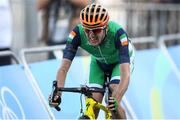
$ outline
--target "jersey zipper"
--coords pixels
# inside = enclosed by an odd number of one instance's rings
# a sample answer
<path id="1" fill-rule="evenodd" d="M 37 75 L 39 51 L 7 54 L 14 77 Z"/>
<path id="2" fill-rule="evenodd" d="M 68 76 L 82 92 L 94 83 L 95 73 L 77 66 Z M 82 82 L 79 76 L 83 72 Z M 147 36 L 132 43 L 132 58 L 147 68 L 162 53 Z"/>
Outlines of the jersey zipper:
<path id="1" fill-rule="evenodd" d="M 103 58 L 105 63 L 108 64 L 108 63 L 102 53 L 100 46 L 98 46 L 98 49 L 102 58 Z"/>

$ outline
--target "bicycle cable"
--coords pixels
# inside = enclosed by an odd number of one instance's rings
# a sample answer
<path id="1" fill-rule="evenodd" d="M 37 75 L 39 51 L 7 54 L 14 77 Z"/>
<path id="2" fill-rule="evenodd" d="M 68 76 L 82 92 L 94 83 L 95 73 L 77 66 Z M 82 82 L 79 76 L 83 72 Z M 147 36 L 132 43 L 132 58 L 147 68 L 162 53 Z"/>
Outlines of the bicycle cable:
<path id="1" fill-rule="evenodd" d="M 83 115 L 84 115 L 83 108 L 82 97 L 82 93 L 80 96 L 80 116 Z"/>

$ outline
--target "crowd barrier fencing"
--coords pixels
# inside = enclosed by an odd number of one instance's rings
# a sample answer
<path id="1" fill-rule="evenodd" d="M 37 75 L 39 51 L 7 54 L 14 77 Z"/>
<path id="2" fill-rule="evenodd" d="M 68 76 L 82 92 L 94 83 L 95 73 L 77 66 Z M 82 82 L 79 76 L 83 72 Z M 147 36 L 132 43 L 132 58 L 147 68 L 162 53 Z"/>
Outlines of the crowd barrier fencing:
<path id="1" fill-rule="evenodd" d="M 15 62 L 16 64 L 0 66 L 0 119 L 23 119 L 21 120 L 30 119 L 49 119 L 51 118 L 48 114 L 46 110 L 45 111 L 44 106 L 38 97 L 38 96 L 34 90 L 31 86 L 30 79 L 29 80 L 26 74 L 25 75 L 24 67 L 20 59 L 11 51 L 2 51 L 4 52 L 0 52 L 0 56 L 11 56 Z"/>

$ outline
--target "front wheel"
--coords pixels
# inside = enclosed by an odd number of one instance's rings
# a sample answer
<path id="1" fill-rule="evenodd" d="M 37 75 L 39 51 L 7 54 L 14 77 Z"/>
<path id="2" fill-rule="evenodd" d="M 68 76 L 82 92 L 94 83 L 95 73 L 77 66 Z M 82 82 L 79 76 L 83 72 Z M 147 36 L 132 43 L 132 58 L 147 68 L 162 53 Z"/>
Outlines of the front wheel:
<path id="1" fill-rule="evenodd" d="M 90 118 L 86 115 L 82 115 L 84 116 L 79 117 L 79 120 L 89 119 L 90 120 Z"/>

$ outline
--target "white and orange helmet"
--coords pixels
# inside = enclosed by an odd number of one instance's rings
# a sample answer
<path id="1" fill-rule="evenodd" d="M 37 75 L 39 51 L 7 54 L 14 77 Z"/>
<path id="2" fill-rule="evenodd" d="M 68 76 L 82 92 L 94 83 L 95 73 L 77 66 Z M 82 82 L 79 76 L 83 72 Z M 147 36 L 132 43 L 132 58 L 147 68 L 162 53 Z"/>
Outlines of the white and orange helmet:
<path id="1" fill-rule="evenodd" d="M 107 25 L 109 20 L 109 15 L 106 9 L 102 6 L 98 4 L 93 4 L 95 3 L 88 5 L 83 9 L 81 10 L 80 15 L 80 21 L 83 26 L 83 27 L 91 29 L 92 28 L 94 28 L 103 27 Z"/>

